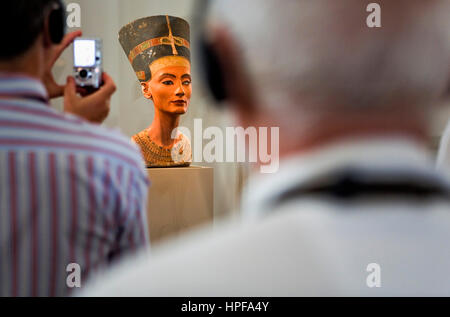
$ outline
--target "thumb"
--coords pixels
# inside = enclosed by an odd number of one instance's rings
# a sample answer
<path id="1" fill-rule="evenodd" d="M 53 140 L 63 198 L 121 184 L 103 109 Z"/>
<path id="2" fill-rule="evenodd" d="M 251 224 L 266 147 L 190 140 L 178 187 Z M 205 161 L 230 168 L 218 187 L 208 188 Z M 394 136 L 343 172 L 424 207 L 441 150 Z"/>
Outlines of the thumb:
<path id="1" fill-rule="evenodd" d="M 65 100 L 67 98 L 71 100 L 76 97 L 76 87 L 74 78 L 68 75 L 67 80 L 64 90 L 64 96 Z"/>
<path id="2" fill-rule="evenodd" d="M 76 90 L 75 79 L 68 75 L 66 84 L 64 88 L 64 111 L 67 112 L 73 113 L 76 106 L 76 98 L 77 100 Z"/>

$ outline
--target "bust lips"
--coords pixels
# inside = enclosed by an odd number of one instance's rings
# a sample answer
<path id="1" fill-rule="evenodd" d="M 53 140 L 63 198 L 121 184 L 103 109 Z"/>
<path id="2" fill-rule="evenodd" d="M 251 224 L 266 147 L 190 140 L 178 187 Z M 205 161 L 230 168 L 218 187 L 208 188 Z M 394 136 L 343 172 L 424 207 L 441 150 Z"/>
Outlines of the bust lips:
<path id="1" fill-rule="evenodd" d="M 187 102 L 184 100 L 178 100 L 170 102 L 173 103 L 177 105 L 183 106 L 186 105 Z"/>

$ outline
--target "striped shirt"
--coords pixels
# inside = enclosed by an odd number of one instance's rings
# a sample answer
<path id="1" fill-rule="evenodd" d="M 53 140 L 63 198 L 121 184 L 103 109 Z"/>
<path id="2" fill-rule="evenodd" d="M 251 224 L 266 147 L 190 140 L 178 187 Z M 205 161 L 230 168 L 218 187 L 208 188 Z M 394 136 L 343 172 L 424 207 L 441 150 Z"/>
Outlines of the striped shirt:
<path id="1" fill-rule="evenodd" d="M 75 116 L 61 113 L 49 107 L 45 87 L 37 80 L 18 75 L 0 74 L 0 296 L 62 296 L 70 294 L 71 289 L 66 282 L 70 274 L 77 271 L 68 264 L 75 263 L 81 267 L 81 287 L 91 272 L 101 269 L 127 252 L 148 244 L 148 236 L 146 216 L 146 206 L 148 182 L 142 158 L 137 147 L 119 133 L 87 122 Z"/>

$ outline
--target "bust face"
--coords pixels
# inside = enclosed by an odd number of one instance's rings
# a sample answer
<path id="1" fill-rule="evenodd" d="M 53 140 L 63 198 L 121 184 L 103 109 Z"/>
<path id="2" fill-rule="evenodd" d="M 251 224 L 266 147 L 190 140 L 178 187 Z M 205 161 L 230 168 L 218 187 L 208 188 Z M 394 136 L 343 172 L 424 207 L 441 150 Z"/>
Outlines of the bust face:
<path id="1" fill-rule="evenodd" d="M 168 113 L 180 115 L 186 113 L 188 108 L 192 92 L 191 82 L 190 67 L 186 66 L 167 66 L 157 70 L 152 76 L 151 80 L 143 84 L 143 92 L 145 97 L 153 100 L 155 107 L 161 111 Z"/>

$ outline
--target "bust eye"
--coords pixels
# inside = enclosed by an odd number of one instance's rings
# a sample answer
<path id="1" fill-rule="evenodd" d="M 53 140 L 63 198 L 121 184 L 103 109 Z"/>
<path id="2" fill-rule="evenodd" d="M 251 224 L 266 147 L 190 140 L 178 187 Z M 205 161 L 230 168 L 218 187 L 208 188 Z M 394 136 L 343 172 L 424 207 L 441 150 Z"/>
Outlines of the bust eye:
<path id="1" fill-rule="evenodd" d="M 169 80 L 168 80 L 161 82 L 165 85 L 173 85 L 173 81 Z"/>
<path id="2" fill-rule="evenodd" d="M 184 82 L 183 80 L 183 85 L 187 85 L 191 84 L 191 81 L 189 80 L 185 80 Z"/>

